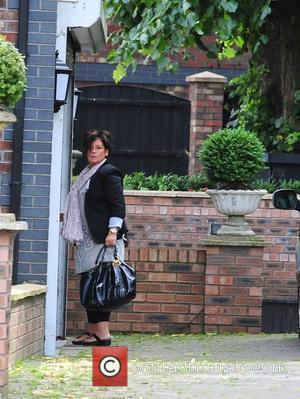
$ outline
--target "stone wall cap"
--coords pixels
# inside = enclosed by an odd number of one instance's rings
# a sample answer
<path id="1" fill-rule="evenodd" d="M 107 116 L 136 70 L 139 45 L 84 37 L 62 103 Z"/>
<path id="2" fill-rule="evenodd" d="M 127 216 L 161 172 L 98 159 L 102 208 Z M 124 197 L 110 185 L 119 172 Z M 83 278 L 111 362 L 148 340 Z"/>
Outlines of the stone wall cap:
<path id="1" fill-rule="evenodd" d="M 124 195 L 127 196 L 132 196 L 153 197 L 179 197 L 198 198 L 210 198 L 208 194 L 207 194 L 203 191 L 169 191 L 149 190 L 124 190 Z"/>
<path id="2" fill-rule="evenodd" d="M 16 221 L 15 219 L 15 215 L 11 213 L 0 213 L 0 230 L 5 230 L 10 231 L 8 230 L 15 231 L 20 231 L 27 230 L 28 228 L 27 222 L 23 221 Z"/>
<path id="3" fill-rule="evenodd" d="M 169 191 L 149 190 L 124 190 L 124 195 L 127 196 L 132 196 L 153 197 L 176 197 L 197 198 L 212 198 L 204 191 Z M 272 194 L 266 194 L 261 198 L 264 200 L 268 200 L 272 199 Z"/>
<path id="4" fill-rule="evenodd" d="M 22 283 L 24 284 L 13 285 L 11 289 L 11 301 L 14 302 L 18 301 L 27 297 L 32 297 L 38 295 L 43 294 L 47 292 L 47 286 L 38 284 Z"/>
<path id="5" fill-rule="evenodd" d="M 204 71 L 206 72 L 203 72 L 192 75 L 186 77 L 186 81 L 189 82 L 208 82 L 225 83 L 227 82 L 227 78 L 225 76 L 217 74 L 208 71 Z"/>
<path id="6" fill-rule="evenodd" d="M 259 235 L 251 236 L 231 236 L 233 235 L 228 236 L 224 235 L 220 236 L 216 235 L 214 236 L 209 236 L 208 238 L 200 240 L 200 244 L 206 246 L 239 246 L 246 247 L 244 246 L 253 247 L 260 247 L 273 246 L 272 242 L 265 240 L 263 236 L 257 236 Z"/>

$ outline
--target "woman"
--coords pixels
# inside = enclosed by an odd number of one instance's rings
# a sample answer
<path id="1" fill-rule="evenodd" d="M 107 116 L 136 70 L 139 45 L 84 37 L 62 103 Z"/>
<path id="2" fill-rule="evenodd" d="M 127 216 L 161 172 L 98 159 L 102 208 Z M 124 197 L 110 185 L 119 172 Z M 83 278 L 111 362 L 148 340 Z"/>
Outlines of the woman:
<path id="1" fill-rule="evenodd" d="M 115 245 L 120 259 L 124 260 L 124 241 L 123 237 L 127 230 L 125 220 L 125 204 L 123 192 L 122 174 L 117 168 L 107 162 L 107 158 L 111 151 L 111 133 L 104 130 L 100 131 L 94 130 L 85 134 L 83 145 L 83 152 L 88 162 L 88 166 L 80 173 L 67 198 L 64 215 L 63 237 L 76 246 L 76 252 L 75 273 L 81 275 L 94 267 L 97 256 L 105 244 L 103 262 L 113 261 Z M 111 344 L 111 337 L 109 331 L 109 324 L 110 312 L 87 311 L 88 330 L 71 342 L 75 345 L 96 346 L 107 346 Z"/>

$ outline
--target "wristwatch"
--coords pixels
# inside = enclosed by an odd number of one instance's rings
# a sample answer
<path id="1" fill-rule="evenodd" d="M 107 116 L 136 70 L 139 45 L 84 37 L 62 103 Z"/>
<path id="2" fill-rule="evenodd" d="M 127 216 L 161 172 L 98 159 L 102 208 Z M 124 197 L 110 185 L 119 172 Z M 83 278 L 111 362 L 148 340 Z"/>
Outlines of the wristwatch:
<path id="1" fill-rule="evenodd" d="M 117 234 L 118 232 L 118 228 L 114 227 L 110 228 L 109 229 L 109 233 L 112 234 Z"/>

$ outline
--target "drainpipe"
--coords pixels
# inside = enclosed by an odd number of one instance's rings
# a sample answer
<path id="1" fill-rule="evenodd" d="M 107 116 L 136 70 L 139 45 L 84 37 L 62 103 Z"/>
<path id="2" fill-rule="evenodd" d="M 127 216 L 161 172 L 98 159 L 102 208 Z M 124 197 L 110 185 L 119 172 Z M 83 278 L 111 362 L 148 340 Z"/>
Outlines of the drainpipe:
<path id="1" fill-rule="evenodd" d="M 11 193 L 11 212 L 15 214 L 17 221 L 20 217 L 21 198 L 22 180 L 23 143 L 24 129 L 25 103 L 25 94 L 23 94 L 22 98 L 17 104 L 14 111 L 17 121 L 15 124 L 13 135 L 13 155 L 12 170 Z M 25 63 L 26 61 L 27 54 L 28 32 L 29 10 L 29 0 L 19 0 L 19 23 L 18 46 L 19 51 L 25 56 Z M 12 281 L 13 284 L 17 284 L 19 250 L 19 236 L 16 236 L 14 243 L 14 249 Z"/>

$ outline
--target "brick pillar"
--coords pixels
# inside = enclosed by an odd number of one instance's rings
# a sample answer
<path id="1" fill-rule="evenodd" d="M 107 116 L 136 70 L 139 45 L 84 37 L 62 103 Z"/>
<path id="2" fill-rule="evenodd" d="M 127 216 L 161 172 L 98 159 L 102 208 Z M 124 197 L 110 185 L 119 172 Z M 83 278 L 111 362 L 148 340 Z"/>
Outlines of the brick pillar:
<path id="1" fill-rule="evenodd" d="M 16 222 L 14 214 L 7 214 L 1 213 L 0 216 L 0 399 L 7 398 L 8 368 L 9 346 L 9 332 L 10 310 L 10 302 L 11 284 L 12 268 L 13 246 L 14 239 L 17 232 L 27 229 L 27 222 Z"/>
<path id="2" fill-rule="evenodd" d="M 262 288 L 263 280 L 262 275 L 264 246 L 269 244 L 262 239 L 256 236 L 254 238 L 242 237 L 216 237 L 218 236 L 201 241 L 206 247 L 205 295 L 204 324 L 204 331 L 221 333 L 228 332 L 240 332 L 257 333 L 261 332 L 262 298 Z"/>
<path id="3" fill-rule="evenodd" d="M 206 72 L 196 74 L 187 77 L 186 80 L 190 84 L 189 97 L 191 104 L 190 137 L 190 147 L 189 151 L 190 155 L 189 162 L 189 174 L 191 175 L 201 171 L 201 164 L 196 157 L 196 155 L 201 146 L 203 141 L 213 132 L 223 127 L 223 112 L 224 90 L 224 84 L 228 81 L 226 77 L 206 71 Z"/>

